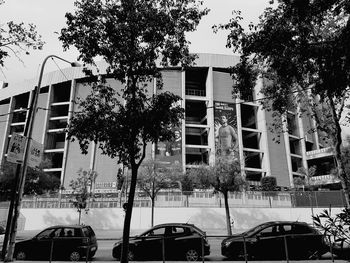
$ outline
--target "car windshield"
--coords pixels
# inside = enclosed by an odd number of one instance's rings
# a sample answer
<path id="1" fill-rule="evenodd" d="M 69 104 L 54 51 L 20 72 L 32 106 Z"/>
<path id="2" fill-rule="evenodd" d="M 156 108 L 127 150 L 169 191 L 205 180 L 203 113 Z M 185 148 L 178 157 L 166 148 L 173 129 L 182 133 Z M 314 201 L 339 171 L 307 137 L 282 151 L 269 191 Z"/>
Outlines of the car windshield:
<path id="1" fill-rule="evenodd" d="M 260 231 L 271 224 L 272 223 L 265 223 L 261 224 L 247 231 L 242 233 L 242 235 L 249 236 L 253 235 Z"/>

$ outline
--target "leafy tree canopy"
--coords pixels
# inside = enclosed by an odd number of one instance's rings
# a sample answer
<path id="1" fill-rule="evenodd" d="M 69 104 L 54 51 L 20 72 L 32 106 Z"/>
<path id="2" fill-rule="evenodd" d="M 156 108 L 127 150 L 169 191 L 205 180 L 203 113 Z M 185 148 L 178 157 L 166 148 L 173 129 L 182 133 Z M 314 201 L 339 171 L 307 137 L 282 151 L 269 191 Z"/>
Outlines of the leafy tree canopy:
<path id="1" fill-rule="evenodd" d="M 75 4 L 76 8 L 75 12 L 66 14 L 67 26 L 61 30 L 60 39 L 66 49 L 74 45 L 80 53 L 79 58 L 88 65 L 95 65 L 94 59 L 98 57 L 104 59 L 107 63 L 107 76 L 118 80 L 124 85 L 119 97 L 113 88 L 106 84 L 102 75 L 93 85 L 92 93 L 80 103 L 81 112 L 74 115 L 70 123 L 68 134 L 69 138 L 77 138 L 82 150 L 86 153 L 89 142 L 94 140 L 105 153 L 112 157 L 118 157 L 123 164 L 127 164 L 131 169 L 131 181 L 123 232 L 123 242 L 121 262 L 127 262 L 128 242 L 132 209 L 137 179 L 138 169 L 145 157 L 147 143 L 153 143 L 159 140 L 169 140 L 175 137 L 171 127 L 179 126 L 184 111 L 179 104 L 180 97 L 168 92 L 159 92 L 162 86 L 161 73 L 158 66 L 176 65 L 181 67 L 185 67 L 192 63 L 196 56 L 189 55 L 189 44 L 184 34 L 195 30 L 202 16 L 207 15 L 208 9 L 201 9 L 202 2 L 195 0 L 183 0 L 179 1 L 167 0 L 76 0 Z M 147 95 L 147 89 L 153 89 L 152 81 L 156 78 L 157 93 L 153 95 Z M 92 70 L 84 70 L 91 76 Z"/>
<path id="2" fill-rule="evenodd" d="M 42 40 L 40 35 L 36 32 L 36 26 L 32 24 L 25 25 L 23 22 L 19 23 L 15 23 L 14 21 L 9 21 L 0 25 L 0 66 L 3 67 L 4 65 L 4 60 L 12 54 L 20 60 L 20 56 L 23 51 L 28 55 L 30 49 L 37 50 L 37 49 L 41 50 L 44 44 Z M 6 1 L 0 0 L 0 7 Z"/>
<path id="3" fill-rule="evenodd" d="M 215 30 L 222 29 L 229 30 L 227 46 L 240 53 L 241 57 L 240 63 L 232 68 L 233 77 L 237 81 L 234 87 L 234 94 L 238 93 L 244 99 L 251 95 L 258 76 L 263 79 L 263 87 L 261 91 L 267 99 L 261 101 L 266 109 L 270 109 L 278 113 L 273 116 L 281 123 L 281 114 L 285 114 L 289 110 L 294 111 L 300 106 L 299 112 L 308 114 L 316 119 L 317 128 L 326 132 L 333 142 L 338 169 L 344 190 L 348 193 L 349 179 L 344 172 L 340 147 L 342 143 L 341 130 L 342 115 L 346 106 L 345 101 L 348 97 L 350 77 L 350 24 L 349 20 L 350 2 L 346 0 L 292 0 L 271 1 L 274 5 L 266 9 L 261 16 L 258 25 L 250 25 L 248 33 L 241 25 L 242 16 L 236 11 L 233 18 L 227 23 L 214 27 Z M 283 126 L 274 124 L 274 128 Z"/>
<path id="4" fill-rule="evenodd" d="M 24 195 L 40 195 L 52 191 L 57 191 L 60 186 L 60 179 L 54 176 L 44 172 L 43 169 L 50 166 L 48 161 L 43 161 L 38 169 L 34 169 L 28 166 L 28 170 L 24 187 Z M 15 179 L 16 165 L 12 163 L 5 162 L 1 168 L 0 173 L 0 192 L 5 192 L 13 188 L 15 183 Z"/>

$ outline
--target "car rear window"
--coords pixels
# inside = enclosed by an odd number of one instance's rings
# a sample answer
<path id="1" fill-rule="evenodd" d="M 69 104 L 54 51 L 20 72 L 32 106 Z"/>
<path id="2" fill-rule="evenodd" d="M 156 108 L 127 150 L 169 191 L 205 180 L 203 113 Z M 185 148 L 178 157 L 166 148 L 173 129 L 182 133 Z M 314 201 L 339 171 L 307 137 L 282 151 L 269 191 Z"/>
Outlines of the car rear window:
<path id="1" fill-rule="evenodd" d="M 314 232 L 312 228 L 311 228 L 307 225 L 301 225 L 295 224 L 297 225 L 293 225 L 292 229 L 292 233 L 295 234 L 307 234 L 312 233 Z"/>
<path id="2" fill-rule="evenodd" d="M 94 236 L 95 236 L 95 234 L 92 228 L 90 227 L 83 227 L 82 230 L 84 236 L 86 237 L 90 237 L 90 238 Z"/>
<path id="3" fill-rule="evenodd" d="M 206 234 L 206 233 L 197 227 L 193 225 L 191 227 L 192 231 L 190 232 L 195 232 L 200 234 L 201 235 L 205 236 Z"/>

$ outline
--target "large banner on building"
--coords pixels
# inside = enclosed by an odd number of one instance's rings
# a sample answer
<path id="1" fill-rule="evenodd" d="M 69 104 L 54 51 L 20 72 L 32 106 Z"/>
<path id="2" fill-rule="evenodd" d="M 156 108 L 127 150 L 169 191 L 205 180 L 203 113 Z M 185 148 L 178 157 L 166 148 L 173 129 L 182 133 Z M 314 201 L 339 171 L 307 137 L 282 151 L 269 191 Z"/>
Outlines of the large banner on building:
<path id="1" fill-rule="evenodd" d="M 224 156 L 234 157 L 238 150 L 237 122 L 236 105 L 232 103 L 218 102 L 214 102 L 214 118 L 215 140 L 215 144 L 216 154 Z"/>
<path id="2" fill-rule="evenodd" d="M 155 149 L 155 160 L 159 162 L 160 164 L 169 165 L 173 164 L 176 165 L 181 165 L 182 163 L 182 142 L 181 129 L 179 128 L 173 128 L 174 130 L 175 138 L 171 141 L 167 141 L 163 142 L 163 141 L 157 143 Z"/>

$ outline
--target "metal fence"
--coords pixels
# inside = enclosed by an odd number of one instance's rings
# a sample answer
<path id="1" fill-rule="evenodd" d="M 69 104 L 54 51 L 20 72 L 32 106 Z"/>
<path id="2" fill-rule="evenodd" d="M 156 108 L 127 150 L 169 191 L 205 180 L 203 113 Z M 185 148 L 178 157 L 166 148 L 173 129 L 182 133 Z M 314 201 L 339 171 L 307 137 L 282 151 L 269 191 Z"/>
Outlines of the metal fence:
<path id="1" fill-rule="evenodd" d="M 272 192 L 247 191 L 243 192 L 235 192 L 229 193 L 228 202 L 230 207 L 272 207 L 276 208 L 283 207 L 321 207 L 345 207 L 346 203 L 343 191 L 292 191 Z M 224 207 L 224 199 L 221 193 L 214 194 L 212 191 L 196 191 L 192 192 L 164 191 L 158 194 L 155 201 L 155 207 Z M 50 196 L 24 196 L 22 203 L 22 208 L 73 208 L 73 196 L 69 194 L 55 194 Z M 127 200 L 125 193 L 117 192 L 111 193 L 95 193 L 88 203 L 88 207 L 93 208 L 110 208 L 121 207 Z M 134 207 L 151 207 L 151 200 L 144 192 L 137 192 L 135 196 Z M 8 207 L 9 201 L 0 202 L 0 207 Z"/>

